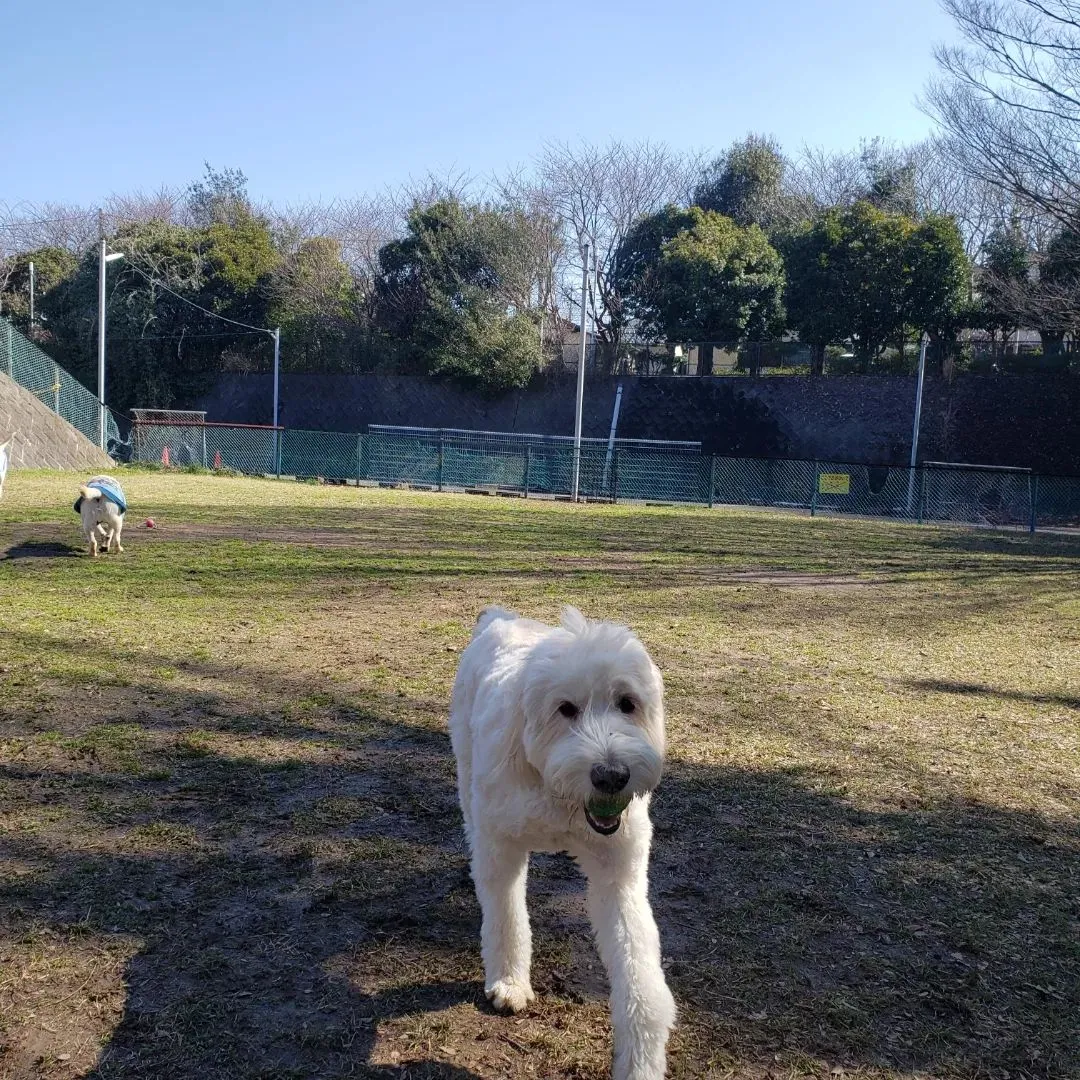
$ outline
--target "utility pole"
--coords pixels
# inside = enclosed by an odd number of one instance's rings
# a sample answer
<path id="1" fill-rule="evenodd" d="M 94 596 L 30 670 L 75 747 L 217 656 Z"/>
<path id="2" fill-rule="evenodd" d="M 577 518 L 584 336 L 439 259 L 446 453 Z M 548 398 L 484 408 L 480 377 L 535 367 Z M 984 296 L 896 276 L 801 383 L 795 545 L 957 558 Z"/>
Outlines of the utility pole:
<path id="1" fill-rule="evenodd" d="M 581 298 L 581 340 L 577 375 L 572 483 L 571 497 L 574 502 L 578 501 L 579 493 L 581 457 L 582 421 L 586 356 L 587 328 L 587 302 L 590 248 L 586 241 L 583 250 L 583 264 Z"/>
<path id="2" fill-rule="evenodd" d="M 913 503 L 921 414 L 923 395 L 928 336 L 924 332 L 920 345 L 915 407 L 914 412 L 912 441 L 910 461 L 907 503 L 907 510 L 910 515 Z"/>
<path id="3" fill-rule="evenodd" d="M 99 209 L 98 214 L 99 246 L 98 361 L 99 436 L 99 446 L 104 451 L 106 447 L 105 384 L 106 314 L 106 246 L 103 211 Z"/>

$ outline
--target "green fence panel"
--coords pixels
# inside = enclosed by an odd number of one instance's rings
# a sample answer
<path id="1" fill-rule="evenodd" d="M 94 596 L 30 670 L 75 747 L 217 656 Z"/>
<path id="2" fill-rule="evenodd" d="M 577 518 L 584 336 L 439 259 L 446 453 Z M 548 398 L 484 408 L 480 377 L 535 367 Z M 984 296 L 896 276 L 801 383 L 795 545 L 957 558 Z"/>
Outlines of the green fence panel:
<path id="1" fill-rule="evenodd" d="M 328 479 L 356 479 L 358 474 L 358 440 L 356 435 L 343 433 L 296 430 L 283 430 L 281 434 L 281 472 L 286 475 L 301 477 L 322 477 Z"/>
<path id="2" fill-rule="evenodd" d="M 96 445 L 99 441 L 100 429 L 100 405 L 97 397 L 73 378 L 37 346 L 12 326 L 8 320 L 0 318 L 0 370 L 21 386 L 37 396 L 45 405 L 75 427 Z M 106 412 L 106 434 L 107 446 L 119 442 L 119 431 L 112 413 Z"/>
<path id="3" fill-rule="evenodd" d="M 712 457 L 686 444 L 666 445 L 593 439 L 582 441 L 579 463 L 579 496 L 590 499 L 766 506 L 809 511 L 813 514 L 852 514 L 884 519 L 960 523 L 1015 528 L 1080 527 L 1080 477 L 1037 476 L 1026 471 L 977 467 L 884 467 L 829 461 Z M 153 424 L 136 424 L 133 440 L 136 460 L 160 461 L 167 446 L 171 464 L 215 464 L 258 475 L 277 473 L 440 488 L 445 490 L 494 489 L 566 497 L 572 492 L 575 452 L 571 439 L 482 432 L 371 428 L 367 435 L 216 425 Z"/>

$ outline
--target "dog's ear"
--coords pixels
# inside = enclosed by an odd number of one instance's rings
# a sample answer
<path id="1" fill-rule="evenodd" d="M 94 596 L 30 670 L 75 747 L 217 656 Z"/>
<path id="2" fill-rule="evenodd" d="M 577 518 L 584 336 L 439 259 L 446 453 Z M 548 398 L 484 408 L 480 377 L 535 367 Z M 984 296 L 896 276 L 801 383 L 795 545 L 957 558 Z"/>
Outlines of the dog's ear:
<path id="1" fill-rule="evenodd" d="M 512 612 L 498 606 L 488 606 L 483 609 L 477 619 L 472 634 L 472 638 L 476 638 L 493 622 L 500 620 L 513 620 L 518 617 Z"/>
<path id="2" fill-rule="evenodd" d="M 563 607 L 561 614 L 561 624 L 563 628 L 576 635 L 584 633 L 588 627 L 588 621 L 585 617 L 577 608 L 568 605 Z"/>

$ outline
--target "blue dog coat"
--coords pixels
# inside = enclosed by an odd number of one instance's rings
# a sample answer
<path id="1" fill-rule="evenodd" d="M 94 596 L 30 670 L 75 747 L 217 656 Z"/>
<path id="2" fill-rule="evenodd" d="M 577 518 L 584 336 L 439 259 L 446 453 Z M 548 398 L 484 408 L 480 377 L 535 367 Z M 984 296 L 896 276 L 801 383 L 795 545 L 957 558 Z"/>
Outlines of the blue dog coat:
<path id="1" fill-rule="evenodd" d="M 110 477 L 98 476 L 89 480 L 85 486 L 100 491 L 106 498 L 117 506 L 121 514 L 125 513 L 127 509 L 127 504 L 122 488 L 116 480 Z M 80 497 L 73 506 L 76 513 L 81 512 L 82 498 Z"/>

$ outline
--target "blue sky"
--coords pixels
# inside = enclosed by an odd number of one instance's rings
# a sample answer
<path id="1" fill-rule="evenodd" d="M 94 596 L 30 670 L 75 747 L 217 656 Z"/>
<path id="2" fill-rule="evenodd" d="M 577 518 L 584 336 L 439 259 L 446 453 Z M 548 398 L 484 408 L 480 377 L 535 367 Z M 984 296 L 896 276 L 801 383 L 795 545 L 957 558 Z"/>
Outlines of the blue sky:
<path id="1" fill-rule="evenodd" d="M 339 0 L 190 0 L 123 6 L 56 0 L 49 6 L 9 3 L 4 17 L 6 96 L 0 202 L 74 201 L 91 204 L 111 192 L 184 184 L 201 174 L 203 160 L 244 170 L 254 196 L 283 202 L 377 190 L 428 172 L 467 171 L 479 177 L 529 160 L 544 142 L 649 138 L 682 148 L 721 148 L 750 130 L 774 134 L 791 150 L 805 142 L 840 149 L 874 134 L 901 142 L 921 138 L 931 126 L 914 101 L 933 69 L 932 45 L 953 35 L 935 0 L 672 0 L 650 4 L 613 0 L 438 4 L 428 0 L 370 3 Z"/>

